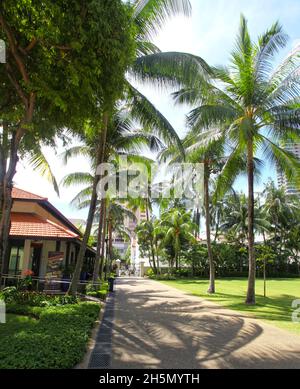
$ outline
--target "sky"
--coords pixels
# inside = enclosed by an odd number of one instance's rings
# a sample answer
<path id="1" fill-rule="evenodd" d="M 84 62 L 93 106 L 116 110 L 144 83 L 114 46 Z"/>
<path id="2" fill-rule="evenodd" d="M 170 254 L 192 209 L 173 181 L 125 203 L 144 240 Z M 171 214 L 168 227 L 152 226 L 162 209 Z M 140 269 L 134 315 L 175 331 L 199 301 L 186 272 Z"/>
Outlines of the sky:
<path id="1" fill-rule="evenodd" d="M 191 0 L 193 10 L 191 18 L 179 16 L 173 18 L 166 23 L 164 27 L 154 39 L 154 43 L 163 51 L 169 51 L 188 52 L 202 57 L 211 65 L 227 65 L 230 52 L 233 47 L 238 28 L 241 12 L 248 20 L 251 34 L 254 39 L 263 32 L 277 20 L 282 24 L 290 39 L 287 49 L 281 53 L 283 57 L 296 46 L 300 43 L 300 0 Z M 76 187 L 67 189 L 61 188 L 59 198 L 47 181 L 36 173 L 24 162 L 20 161 L 15 178 L 15 186 L 49 198 L 49 201 L 69 218 L 86 218 L 87 211 L 78 211 L 70 206 L 70 202 L 80 188 Z M 191 108 L 174 106 L 170 97 L 171 90 L 164 91 L 148 86 L 138 86 L 141 90 L 167 118 L 181 137 L 185 132 L 185 116 Z M 77 171 L 89 171 L 89 163 L 83 158 L 77 158 L 65 166 L 60 156 L 64 150 L 60 145 L 56 151 L 50 148 L 44 148 L 44 152 L 59 183 L 66 174 Z M 269 177 L 276 179 L 276 175 L 274 167 L 266 165 L 263 172 L 261 181 L 256 184 L 256 191 L 260 191 Z M 240 191 L 247 187 L 245 179 L 239 179 L 235 187 Z"/>

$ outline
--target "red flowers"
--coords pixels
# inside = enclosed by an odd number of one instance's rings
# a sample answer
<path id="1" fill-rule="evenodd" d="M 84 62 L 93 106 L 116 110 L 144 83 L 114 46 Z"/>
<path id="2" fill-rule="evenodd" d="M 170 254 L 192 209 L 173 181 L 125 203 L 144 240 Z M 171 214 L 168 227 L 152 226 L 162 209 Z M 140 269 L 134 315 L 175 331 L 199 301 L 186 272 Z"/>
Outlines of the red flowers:
<path id="1" fill-rule="evenodd" d="M 27 269 L 28 270 L 24 270 L 22 273 L 23 276 L 27 277 L 31 277 L 35 274 L 34 273 L 32 270 Z"/>

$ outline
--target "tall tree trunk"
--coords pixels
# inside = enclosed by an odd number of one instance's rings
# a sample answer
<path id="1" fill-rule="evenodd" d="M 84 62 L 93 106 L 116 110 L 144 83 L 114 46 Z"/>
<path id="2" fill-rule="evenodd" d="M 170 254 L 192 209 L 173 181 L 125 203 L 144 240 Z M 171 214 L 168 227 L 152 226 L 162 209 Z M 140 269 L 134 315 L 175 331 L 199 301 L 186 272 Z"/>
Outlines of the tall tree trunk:
<path id="1" fill-rule="evenodd" d="M 100 178 L 95 172 L 95 176 L 94 176 L 92 192 L 89 211 L 87 221 L 85 232 L 82 240 L 73 276 L 68 292 L 68 294 L 72 295 L 76 295 L 78 288 L 81 273 L 88 242 L 91 232 L 97 201 L 97 186 L 99 182 Z M 96 158 L 97 164 L 96 169 L 99 164 L 103 163 L 105 150 L 107 133 L 108 121 L 108 114 L 104 112 L 103 119 L 102 134 L 101 139 L 103 143 L 98 145 Z"/>
<path id="2" fill-rule="evenodd" d="M 101 252 L 100 271 L 100 277 L 101 281 L 103 279 L 103 275 L 105 258 L 105 249 L 106 251 L 105 243 L 107 226 L 106 217 L 107 208 L 107 204 L 106 199 L 104 199 L 103 218 L 103 231 L 101 241 Z"/>
<path id="3" fill-rule="evenodd" d="M 195 223 L 197 227 L 197 230 L 195 232 L 195 238 L 199 238 L 200 236 L 201 220 L 201 216 L 199 208 L 197 208 L 196 215 L 196 223 Z"/>
<path id="4" fill-rule="evenodd" d="M 255 288 L 256 268 L 254 246 L 254 169 L 253 146 L 253 141 L 252 139 L 248 141 L 247 169 L 248 171 L 248 245 L 249 265 L 248 288 L 246 302 L 246 304 L 253 305 L 256 303 L 255 297 Z"/>
<path id="5" fill-rule="evenodd" d="M 19 129 L 16 133 L 13 134 L 11 141 L 11 148 L 9 158 L 9 163 L 8 168 L 6 172 L 2 172 L 2 179 L 0 183 L 0 188 L 1 192 L 0 197 L 1 202 L 0 219 L 0 261 L 1 263 L 0 286 L 2 282 L 1 278 L 3 274 L 7 273 L 8 267 L 8 241 L 10 229 L 10 217 L 12 205 L 12 194 L 13 178 L 16 172 L 16 168 L 18 161 L 18 150 L 19 144 L 24 133 L 23 129 Z"/>
<path id="6" fill-rule="evenodd" d="M 209 171 L 209 167 L 206 163 L 205 167 L 204 176 L 204 200 L 205 204 L 206 224 L 206 234 L 208 254 L 210 273 L 210 282 L 209 286 L 208 293 L 213 294 L 215 293 L 215 267 L 212 250 L 211 241 L 211 229 L 210 206 L 209 183 L 210 174 Z"/>
<path id="7" fill-rule="evenodd" d="M 159 254 L 157 242 L 155 244 L 156 257 L 157 265 L 157 270 L 158 274 L 161 274 L 160 265 Z"/>
<path id="8" fill-rule="evenodd" d="M 153 265 L 153 269 L 156 275 L 158 272 L 155 258 L 155 254 L 153 238 L 151 235 L 150 239 L 150 243 L 151 255 Z M 147 222 L 150 223 L 150 212 L 149 199 L 146 199 L 146 214 Z"/>
<path id="9" fill-rule="evenodd" d="M 100 271 L 101 253 L 102 232 L 103 228 L 103 215 L 105 203 L 104 199 L 101 200 L 100 208 L 99 221 L 98 225 L 97 244 L 96 255 L 93 273 L 93 279 L 92 281 L 94 286 L 97 283 L 99 276 Z"/>
<path id="10" fill-rule="evenodd" d="M 112 222 L 109 215 L 108 216 L 107 227 L 108 239 L 108 243 L 106 249 L 106 253 L 105 272 L 105 280 L 107 280 L 107 276 L 109 272 L 110 268 L 110 264 L 112 252 Z"/>
<path id="11" fill-rule="evenodd" d="M 112 219 L 110 219 L 109 226 L 109 259 L 109 270 L 110 274 L 112 270 L 112 266 L 113 250 L 113 223 Z"/>

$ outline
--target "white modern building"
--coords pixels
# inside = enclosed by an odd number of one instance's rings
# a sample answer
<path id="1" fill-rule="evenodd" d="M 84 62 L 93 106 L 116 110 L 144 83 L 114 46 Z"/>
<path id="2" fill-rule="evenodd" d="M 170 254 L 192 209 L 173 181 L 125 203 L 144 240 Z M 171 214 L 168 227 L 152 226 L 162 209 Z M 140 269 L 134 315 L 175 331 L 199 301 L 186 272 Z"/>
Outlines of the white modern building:
<path id="1" fill-rule="evenodd" d="M 286 176 L 278 166 L 277 168 L 278 184 L 280 188 L 284 189 L 286 195 L 299 195 L 300 197 L 300 191 L 296 186 L 294 183 L 289 182 Z M 283 146 L 285 150 L 294 154 L 299 160 L 300 162 L 300 143 L 294 143 L 290 142 L 292 143 L 287 143 Z M 300 177 L 300 171 L 299 173 L 299 179 Z"/>

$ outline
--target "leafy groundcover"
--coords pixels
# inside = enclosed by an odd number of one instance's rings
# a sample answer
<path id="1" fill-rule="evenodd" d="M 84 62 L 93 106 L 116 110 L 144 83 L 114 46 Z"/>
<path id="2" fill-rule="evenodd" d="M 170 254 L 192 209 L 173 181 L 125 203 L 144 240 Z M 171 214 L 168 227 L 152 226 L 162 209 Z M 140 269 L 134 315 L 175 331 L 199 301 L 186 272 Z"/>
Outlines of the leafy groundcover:
<path id="1" fill-rule="evenodd" d="M 7 309 L 7 324 L 0 324 L 0 369 L 53 369 L 72 368 L 81 361 L 85 353 L 88 340 L 91 330 L 99 315 L 100 305 L 96 303 L 81 302 L 77 304 L 51 307 L 37 307 L 23 306 L 16 304 L 8 304 Z"/>

